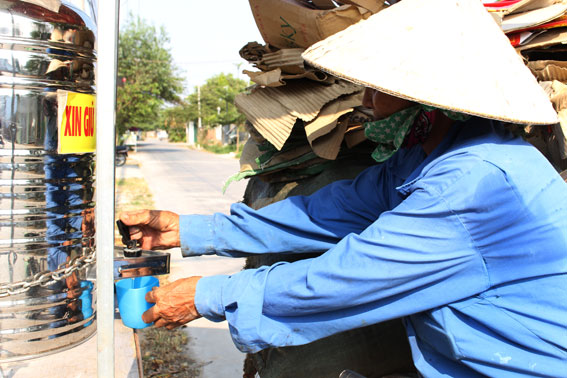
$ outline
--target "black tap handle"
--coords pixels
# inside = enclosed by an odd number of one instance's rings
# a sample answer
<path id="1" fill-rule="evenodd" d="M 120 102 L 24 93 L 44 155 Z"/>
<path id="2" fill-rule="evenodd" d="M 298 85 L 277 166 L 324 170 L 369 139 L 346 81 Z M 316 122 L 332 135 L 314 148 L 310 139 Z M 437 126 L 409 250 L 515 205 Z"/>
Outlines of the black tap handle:
<path id="1" fill-rule="evenodd" d="M 120 219 L 116 222 L 119 231 L 122 237 L 122 241 L 125 246 L 123 253 L 125 257 L 137 257 L 141 256 L 141 250 L 138 244 L 138 240 L 132 240 L 130 236 L 129 229 Z"/>
<path id="2" fill-rule="evenodd" d="M 125 225 L 121 220 L 117 220 L 116 223 L 119 231 L 122 237 L 122 243 L 127 246 L 128 246 L 131 240 L 128 226 Z"/>
<path id="3" fill-rule="evenodd" d="M 122 242 L 126 247 L 123 252 L 125 257 L 139 257 L 142 255 L 142 251 L 138 245 L 138 241 L 130 239 L 130 231 L 126 225 L 121 220 L 117 220 L 116 225 L 118 226 L 118 230 L 122 236 Z"/>

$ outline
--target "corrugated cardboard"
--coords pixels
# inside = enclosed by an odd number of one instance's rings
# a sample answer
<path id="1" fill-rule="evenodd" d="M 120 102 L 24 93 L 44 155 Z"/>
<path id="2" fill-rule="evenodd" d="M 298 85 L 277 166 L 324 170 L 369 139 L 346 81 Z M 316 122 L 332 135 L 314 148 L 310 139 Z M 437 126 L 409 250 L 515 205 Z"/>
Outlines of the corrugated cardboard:
<path id="1" fill-rule="evenodd" d="M 362 101 L 362 92 L 332 101 L 324 106 L 315 120 L 305 125 L 305 130 L 308 141 L 311 143 L 316 139 L 330 132 L 336 124 L 338 119 L 343 115 L 353 111 L 355 107 L 360 105 Z"/>
<path id="2" fill-rule="evenodd" d="M 554 107 L 557 111 L 567 110 L 567 85 L 564 84 L 558 81 L 553 81 L 551 85 L 552 93 L 551 91 L 550 99 L 553 103 Z"/>
<path id="3" fill-rule="evenodd" d="M 248 44 L 241 48 L 239 52 L 240 56 L 252 64 L 257 68 L 263 71 L 270 71 L 279 67 L 284 73 L 293 74 L 300 74 L 305 72 L 304 62 L 301 55 L 304 50 L 303 48 L 277 49 L 267 45 L 261 45 L 256 42 L 249 42 Z"/>
<path id="4" fill-rule="evenodd" d="M 350 127 L 346 130 L 344 139 L 346 144 L 348 148 L 352 148 L 361 143 L 367 140 L 365 133 L 364 127 L 361 125 L 357 125 L 359 126 Z"/>
<path id="5" fill-rule="evenodd" d="M 315 153 L 320 157 L 331 160 L 336 159 L 340 149 L 348 123 L 349 122 L 338 122 L 339 118 L 348 113 L 352 112 L 356 106 L 360 105 L 362 101 L 362 92 L 335 100 L 329 103 L 322 108 L 317 118 L 305 126 L 305 130 L 308 141 Z"/>
<path id="6" fill-rule="evenodd" d="M 528 66 L 532 72 L 536 77 L 540 81 L 551 81 L 555 80 L 562 81 L 567 81 L 567 62 L 563 61 L 543 60 L 541 61 L 536 61 L 528 62 Z"/>
<path id="7" fill-rule="evenodd" d="M 251 42 L 240 49 L 240 55 L 262 71 L 256 72 L 246 70 L 242 71 L 251 78 L 250 79 L 261 86 L 272 87 L 277 87 L 285 85 L 287 80 L 292 80 L 304 78 L 320 82 L 333 83 L 336 79 L 321 71 L 312 68 L 306 69 L 301 54 L 306 49 L 300 48 L 280 49 L 275 51 L 270 45 L 263 46 L 255 42 Z"/>
<path id="8" fill-rule="evenodd" d="M 550 6 L 533 10 L 504 17 L 501 24 L 502 30 L 507 33 L 543 24 L 559 17 L 567 12 L 567 1 L 563 1 L 561 2 Z"/>
<path id="9" fill-rule="evenodd" d="M 362 8 L 351 5 L 344 5 L 333 9 L 325 10 L 310 9 L 295 0 L 250 0 L 250 6 L 259 30 L 265 42 L 280 48 L 307 47 L 361 20 L 369 17 L 373 13 Z"/>
<path id="10" fill-rule="evenodd" d="M 347 126 L 347 122 L 339 122 L 335 121 L 336 126 L 330 132 L 323 136 L 318 138 L 310 144 L 316 155 L 322 158 L 329 160 L 334 160 L 337 158 L 344 136 Z"/>
<path id="11" fill-rule="evenodd" d="M 308 154 L 311 150 L 310 146 L 306 144 L 290 150 L 275 154 L 270 160 L 265 162 L 262 165 L 258 164 L 257 158 L 263 154 L 258 145 L 254 141 L 248 140 L 243 149 L 240 159 L 240 172 L 251 170 L 258 171 L 278 166 L 287 162 L 292 161 L 303 155 Z"/>
<path id="12" fill-rule="evenodd" d="M 236 95 L 235 104 L 238 109 L 243 112 L 254 127 L 262 136 L 278 149 L 281 149 L 289 136 L 297 118 L 289 112 L 290 111 L 275 99 L 271 97 L 267 87 L 265 90 L 259 90 L 249 95 L 243 94 Z"/>
<path id="13" fill-rule="evenodd" d="M 339 79 L 335 84 L 326 85 L 303 79 L 288 81 L 286 86 L 275 88 L 258 88 L 249 94 L 240 94 L 235 99 L 235 104 L 246 116 L 257 131 L 280 151 L 289 136 L 297 118 L 307 122 L 315 119 L 325 104 L 341 96 L 361 91 L 363 87 Z"/>
<path id="14" fill-rule="evenodd" d="M 329 76 L 321 71 L 311 70 L 298 74 L 283 74 L 280 68 L 275 69 L 275 70 L 264 72 L 263 71 L 255 72 L 244 70 L 243 73 L 249 76 L 252 81 L 260 85 L 268 87 L 277 87 L 285 85 L 287 80 L 293 80 L 305 78 L 311 80 L 330 84 L 334 82 L 336 78 Z"/>
<path id="15" fill-rule="evenodd" d="M 356 5 L 366 9 L 372 12 L 373 14 L 378 12 L 382 10 L 386 7 L 385 2 L 386 1 L 374 0 L 342 0 L 341 3 L 348 4 Z"/>
<path id="16" fill-rule="evenodd" d="M 551 81 L 541 81 L 537 83 L 540 85 L 540 86 L 549 97 L 550 97 L 550 99 L 554 92 L 552 85 L 554 83 Z"/>
<path id="17" fill-rule="evenodd" d="M 516 48 L 516 50 L 520 52 L 524 50 L 541 47 L 545 47 L 560 44 L 567 42 L 567 28 L 560 28 L 558 29 L 553 29 L 539 35 L 529 42 Z"/>
<path id="18" fill-rule="evenodd" d="M 257 142 L 250 138 L 246 142 L 242 150 L 241 155 L 239 160 L 240 166 L 240 172 L 255 170 L 259 169 L 259 165 L 255 159 L 263 153 L 260 150 Z"/>
<path id="19" fill-rule="evenodd" d="M 269 87 L 277 87 L 285 85 L 285 83 L 282 78 L 282 74 L 281 69 L 277 68 L 277 69 L 265 72 L 263 71 L 256 72 L 245 70 L 242 72 L 247 75 L 248 75 L 251 80 L 257 84 L 262 86 Z"/>
<path id="20" fill-rule="evenodd" d="M 282 49 L 278 51 L 264 54 L 262 58 L 261 63 L 265 68 L 265 70 L 270 70 L 276 68 L 280 68 L 283 72 L 293 74 L 299 74 L 305 72 L 304 66 L 304 62 L 301 55 L 304 50 L 303 48 L 292 48 L 288 49 Z M 259 67 L 260 69 L 264 69 Z"/>

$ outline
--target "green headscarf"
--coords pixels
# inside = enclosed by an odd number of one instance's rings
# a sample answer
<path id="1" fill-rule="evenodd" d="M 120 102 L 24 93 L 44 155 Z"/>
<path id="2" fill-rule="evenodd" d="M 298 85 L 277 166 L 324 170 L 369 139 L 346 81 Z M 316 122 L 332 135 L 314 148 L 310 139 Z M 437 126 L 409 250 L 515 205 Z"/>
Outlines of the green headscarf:
<path id="1" fill-rule="evenodd" d="M 385 118 L 380 120 L 364 123 L 366 138 L 379 144 L 372 154 L 372 158 L 378 162 L 383 162 L 393 155 L 401 146 L 409 132 L 416 119 L 423 110 L 429 112 L 437 109 L 433 107 L 420 104 L 404 109 Z M 464 121 L 470 118 L 470 115 L 441 109 L 444 114 L 451 119 L 458 121 Z"/>

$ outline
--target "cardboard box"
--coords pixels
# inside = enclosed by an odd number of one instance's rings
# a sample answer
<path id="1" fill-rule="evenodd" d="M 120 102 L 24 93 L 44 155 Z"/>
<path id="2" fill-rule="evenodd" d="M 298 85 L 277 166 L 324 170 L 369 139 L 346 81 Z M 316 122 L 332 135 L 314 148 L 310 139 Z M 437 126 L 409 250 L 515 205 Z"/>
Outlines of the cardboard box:
<path id="1" fill-rule="evenodd" d="M 301 47 L 306 48 L 323 39 L 342 30 L 351 25 L 369 17 L 372 13 L 368 10 L 354 5 L 344 5 L 333 9 L 325 10 L 309 9 L 296 0 L 250 0 L 251 9 L 259 30 L 265 42 L 280 48 L 294 48 Z"/>

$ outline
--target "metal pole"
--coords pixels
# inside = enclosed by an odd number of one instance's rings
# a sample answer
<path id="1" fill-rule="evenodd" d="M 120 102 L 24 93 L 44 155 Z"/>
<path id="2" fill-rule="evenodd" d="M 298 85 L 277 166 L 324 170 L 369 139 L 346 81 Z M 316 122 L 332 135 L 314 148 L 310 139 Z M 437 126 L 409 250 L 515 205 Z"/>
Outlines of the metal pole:
<path id="1" fill-rule="evenodd" d="M 201 121 L 201 99 L 200 86 L 197 87 L 198 93 L 198 129 L 200 130 L 202 126 Z"/>
<path id="2" fill-rule="evenodd" d="M 113 378 L 115 361 L 114 356 L 114 284 L 113 277 L 114 243 L 114 199 L 115 181 L 114 174 L 115 144 L 115 113 L 116 91 L 117 52 L 119 1 L 115 0 L 98 1 L 98 57 L 96 82 L 97 88 L 97 126 L 96 191 L 96 232 L 97 268 L 97 362 L 99 378 Z"/>

